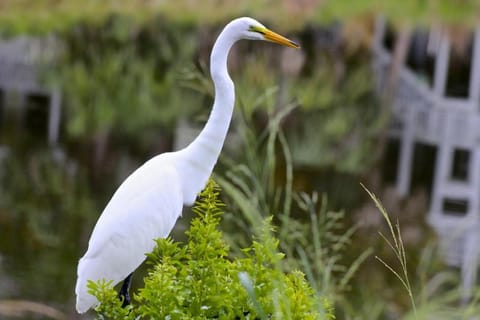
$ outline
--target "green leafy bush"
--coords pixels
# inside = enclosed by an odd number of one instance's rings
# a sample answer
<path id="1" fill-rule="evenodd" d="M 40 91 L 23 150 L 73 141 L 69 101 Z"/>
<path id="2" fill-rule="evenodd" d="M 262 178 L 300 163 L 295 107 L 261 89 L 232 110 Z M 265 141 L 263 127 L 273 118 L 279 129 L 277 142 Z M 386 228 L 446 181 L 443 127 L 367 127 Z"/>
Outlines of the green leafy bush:
<path id="1" fill-rule="evenodd" d="M 207 319 L 211 318 L 228 319 L 334 319 L 332 306 L 326 298 L 316 295 L 299 270 L 284 274 L 279 265 L 284 255 L 277 250 L 278 242 L 272 235 L 272 226 L 269 218 L 264 221 L 260 235 L 249 247 L 244 249 L 244 257 L 229 259 L 229 249 L 217 227 L 221 217 L 223 204 L 218 199 L 219 189 L 214 182 L 210 182 L 194 208 L 196 215 L 187 234 L 189 240 L 184 244 L 168 239 L 158 239 L 156 248 L 149 256 L 149 263 L 153 266 L 145 280 L 145 287 L 135 294 L 133 305 L 123 308 L 116 292 L 108 282 L 89 283 L 91 291 L 102 303 L 96 309 L 100 318 L 127 319 L 149 318 L 154 319 Z"/>

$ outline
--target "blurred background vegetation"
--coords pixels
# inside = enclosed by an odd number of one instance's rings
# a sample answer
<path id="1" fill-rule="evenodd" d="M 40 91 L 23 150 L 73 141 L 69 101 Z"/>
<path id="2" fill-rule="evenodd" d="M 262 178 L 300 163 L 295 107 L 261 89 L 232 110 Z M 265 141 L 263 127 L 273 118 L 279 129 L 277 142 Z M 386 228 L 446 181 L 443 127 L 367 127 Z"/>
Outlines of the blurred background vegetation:
<path id="1" fill-rule="evenodd" d="M 249 1 L 122 1 L 0 0 L 0 34 L 4 40 L 25 37 L 55 37 L 55 58 L 38 64 L 40 82 L 46 87 L 59 88 L 63 97 L 59 142 L 53 146 L 39 136 L 27 135 L 16 124 L 2 119 L 2 144 L 7 147 L 0 171 L 0 314 L 15 314 L 6 302 L 13 300 L 29 300 L 56 308 L 71 320 L 77 317 L 73 309 L 77 259 L 84 253 L 94 223 L 114 190 L 132 170 L 153 155 L 181 147 L 190 141 L 207 119 L 213 99 L 213 88 L 208 73 L 209 52 L 224 23 L 237 16 L 250 15 L 301 43 L 302 51 L 287 50 L 267 44 L 244 42 L 238 44 L 230 56 L 229 67 L 236 86 L 237 98 L 234 120 L 214 178 L 221 186 L 227 210 L 222 226 L 234 252 L 246 244 L 258 225 L 266 216 L 273 215 L 281 250 L 286 253 L 285 270 L 300 268 L 316 291 L 334 302 L 338 319 L 414 319 L 407 292 L 390 272 L 373 258 L 373 252 L 395 266 L 395 257 L 376 233 L 387 228 L 359 182 L 388 198 L 389 190 L 379 177 L 389 113 L 388 103 L 375 95 L 370 53 L 375 16 L 382 13 L 399 32 L 414 25 L 438 23 L 459 28 L 470 28 L 476 23 L 480 1 L 323 1 L 319 0 Z M 427 205 L 421 196 L 413 196 L 400 202 L 393 199 L 387 205 L 393 216 L 402 213 L 400 222 L 406 233 L 421 235 L 404 239 L 420 320 L 436 315 L 435 319 L 461 319 L 479 311 L 476 303 L 461 306 L 458 302 L 458 273 L 445 268 L 439 260 L 433 234 L 423 222 Z M 174 231 L 174 238 L 182 239 L 190 214 L 186 212 Z"/>

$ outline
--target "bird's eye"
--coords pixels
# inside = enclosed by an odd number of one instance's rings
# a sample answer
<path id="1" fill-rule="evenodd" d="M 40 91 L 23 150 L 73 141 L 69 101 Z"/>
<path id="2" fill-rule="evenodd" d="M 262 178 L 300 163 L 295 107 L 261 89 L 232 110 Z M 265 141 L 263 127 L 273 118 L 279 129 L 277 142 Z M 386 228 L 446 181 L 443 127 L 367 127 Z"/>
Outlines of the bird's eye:
<path id="1" fill-rule="evenodd" d="M 265 30 L 264 32 L 263 28 L 258 27 L 254 26 L 250 26 L 249 31 L 254 32 L 261 33 L 259 34 L 265 35 Z"/>

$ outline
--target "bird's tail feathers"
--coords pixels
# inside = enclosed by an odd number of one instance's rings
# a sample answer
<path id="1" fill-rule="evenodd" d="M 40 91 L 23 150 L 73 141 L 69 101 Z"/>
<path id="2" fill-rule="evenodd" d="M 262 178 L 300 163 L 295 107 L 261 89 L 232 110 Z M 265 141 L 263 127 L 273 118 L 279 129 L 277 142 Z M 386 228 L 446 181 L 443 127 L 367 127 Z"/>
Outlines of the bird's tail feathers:
<path id="1" fill-rule="evenodd" d="M 88 291 L 87 284 L 85 280 L 81 278 L 78 278 L 75 291 L 76 293 L 77 300 L 76 301 L 76 308 L 78 313 L 84 313 L 90 309 L 90 308 L 94 308 L 98 303 L 98 300 L 92 295 L 88 293 Z"/>

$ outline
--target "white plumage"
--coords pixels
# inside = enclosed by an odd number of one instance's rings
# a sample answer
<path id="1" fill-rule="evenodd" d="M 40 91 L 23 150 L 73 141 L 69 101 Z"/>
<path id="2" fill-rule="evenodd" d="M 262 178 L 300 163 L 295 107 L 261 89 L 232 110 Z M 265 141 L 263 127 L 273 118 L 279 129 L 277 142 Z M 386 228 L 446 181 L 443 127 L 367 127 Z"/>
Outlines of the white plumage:
<path id="1" fill-rule="evenodd" d="M 87 281 L 112 280 L 115 285 L 123 280 L 144 261 L 146 253 L 151 252 L 155 244 L 154 239 L 167 237 L 181 213 L 183 205 L 192 205 L 197 195 L 204 187 L 216 163 L 226 136 L 232 115 L 234 104 L 234 86 L 228 74 L 227 67 L 228 52 L 233 44 L 240 39 L 266 40 L 292 47 L 299 47 L 295 43 L 267 29 L 252 18 L 238 18 L 229 23 L 220 34 L 212 50 L 210 65 L 212 79 L 215 85 L 215 99 L 211 114 L 204 128 L 196 139 L 184 149 L 176 152 L 161 154 L 148 161 L 134 172 L 122 183 L 109 202 L 98 220 L 90 238 L 87 253 L 79 260 L 77 281 L 75 290 L 77 298 L 77 311 L 82 314 L 99 303 L 95 298 L 87 292 Z"/>

